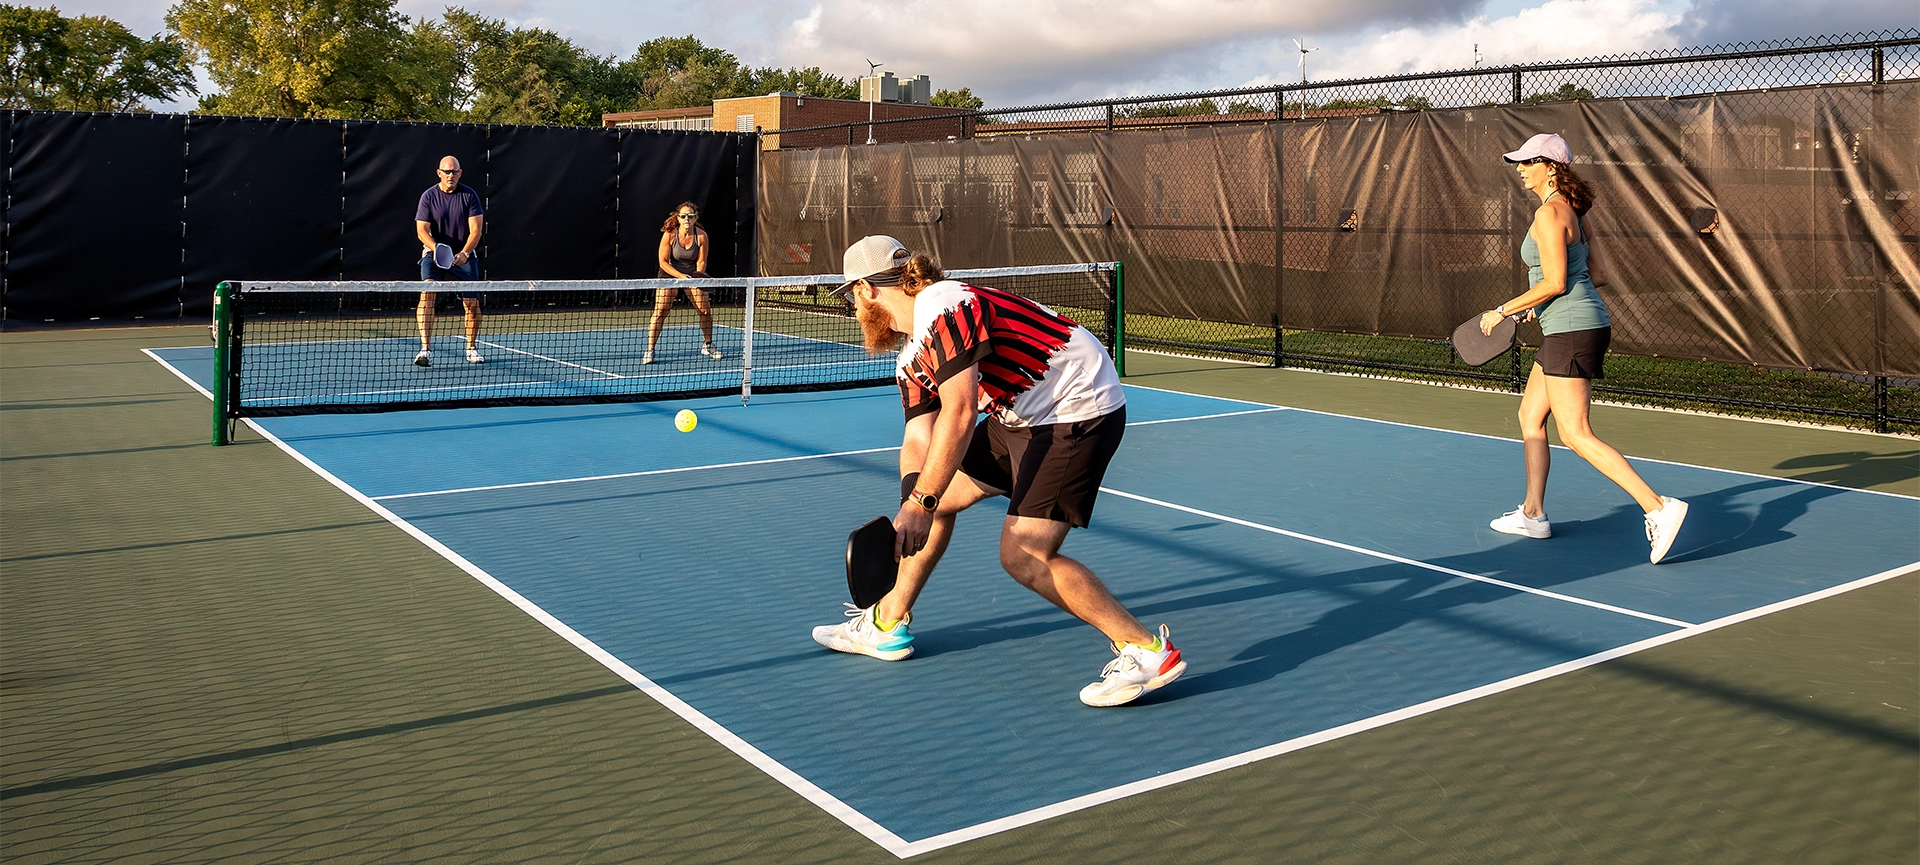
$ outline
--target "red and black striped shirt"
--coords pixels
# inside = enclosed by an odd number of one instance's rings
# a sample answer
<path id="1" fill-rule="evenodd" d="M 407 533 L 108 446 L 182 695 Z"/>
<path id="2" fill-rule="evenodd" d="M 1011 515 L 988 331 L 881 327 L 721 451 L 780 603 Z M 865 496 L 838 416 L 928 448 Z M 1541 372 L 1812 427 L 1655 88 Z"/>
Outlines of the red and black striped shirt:
<path id="1" fill-rule="evenodd" d="M 938 384 L 978 363 L 980 382 L 980 411 L 1012 410 L 1016 400 L 1053 372 L 1053 357 L 1068 345 L 1078 327 L 1076 323 L 1027 298 L 996 289 L 947 281 L 930 286 L 915 297 L 915 335 L 901 351 L 896 374 L 907 418 L 939 409 Z"/>

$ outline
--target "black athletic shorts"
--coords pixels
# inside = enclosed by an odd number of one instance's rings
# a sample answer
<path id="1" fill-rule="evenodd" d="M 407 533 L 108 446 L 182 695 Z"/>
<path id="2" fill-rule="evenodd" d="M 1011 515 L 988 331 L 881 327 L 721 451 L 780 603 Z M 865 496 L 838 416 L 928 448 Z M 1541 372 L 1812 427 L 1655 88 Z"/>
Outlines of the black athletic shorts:
<path id="1" fill-rule="evenodd" d="M 1535 359 L 1545 375 L 1560 377 L 1595 379 L 1604 379 L 1604 357 L 1610 343 L 1611 327 L 1546 334 L 1541 347 Z"/>
<path id="2" fill-rule="evenodd" d="M 1109 462 L 1121 443 L 1125 427 L 1125 407 L 1088 421 L 1019 428 L 1010 428 L 991 415 L 977 425 L 960 469 L 981 486 L 1004 491 L 1011 500 L 1008 515 L 1050 519 L 1083 528 L 1089 525 L 1097 494 Z"/>

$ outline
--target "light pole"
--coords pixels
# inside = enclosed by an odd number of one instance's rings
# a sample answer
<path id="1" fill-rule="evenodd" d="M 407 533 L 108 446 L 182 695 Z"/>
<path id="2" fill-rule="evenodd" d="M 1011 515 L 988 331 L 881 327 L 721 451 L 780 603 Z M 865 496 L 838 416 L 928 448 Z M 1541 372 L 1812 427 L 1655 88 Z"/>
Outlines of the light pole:
<path id="1" fill-rule="evenodd" d="M 873 99 L 869 100 L 869 132 L 866 144 L 870 146 L 877 143 L 874 136 L 872 121 L 874 120 L 874 105 L 881 95 L 881 89 L 879 81 L 875 77 L 875 71 L 885 64 L 875 63 L 869 59 L 865 62 L 870 66 L 868 79 L 875 79 Z"/>
<path id="2" fill-rule="evenodd" d="M 1296 46 L 1300 55 L 1299 59 L 1301 84 L 1303 85 L 1307 82 L 1306 63 L 1306 56 L 1309 52 L 1319 50 L 1318 48 L 1307 48 L 1301 39 L 1295 38 Z M 1306 96 L 1304 88 L 1301 92 L 1301 120 L 1306 118 Z"/>

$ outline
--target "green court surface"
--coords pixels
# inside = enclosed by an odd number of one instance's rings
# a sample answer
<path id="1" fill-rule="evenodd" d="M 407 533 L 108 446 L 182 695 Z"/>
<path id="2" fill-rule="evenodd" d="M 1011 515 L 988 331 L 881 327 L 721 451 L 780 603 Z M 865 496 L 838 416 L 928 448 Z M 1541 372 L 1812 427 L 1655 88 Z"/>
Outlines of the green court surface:
<path id="1" fill-rule="evenodd" d="M 206 343 L 204 327 L 12 332 L 0 337 L 0 645 L 0 856 L 11 862 L 890 862 L 899 860 L 734 754 L 245 427 L 235 447 L 210 448 L 208 401 L 139 350 Z M 914 863 L 1093 862 L 1505 863 L 1920 862 L 1920 574 L 1910 574 L 1373 730 L 913 857 Z M 1599 405 L 1595 429 L 1626 454 L 1907 495 L 1920 495 L 1920 440 Z M 1130 383 L 1498 436 L 1514 435 L 1514 395 L 1130 354 Z M 873 754 L 875 784 L 912 785 L 913 771 Z M 666 516 L 644 530 L 670 543 L 699 536 Z M 1156 746 L 1154 741 L 1112 741 L 1103 751 L 1118 761 Z M 727 610 L 687 610 L 724 626 Z"/>

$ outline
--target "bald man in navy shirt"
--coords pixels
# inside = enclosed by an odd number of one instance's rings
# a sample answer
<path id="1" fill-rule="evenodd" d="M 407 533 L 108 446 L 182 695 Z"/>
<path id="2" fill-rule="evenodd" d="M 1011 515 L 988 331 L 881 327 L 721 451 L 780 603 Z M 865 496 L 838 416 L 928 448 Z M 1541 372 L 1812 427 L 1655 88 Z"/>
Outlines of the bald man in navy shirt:
<path id="1" fill-rule="evenodd" d="M 483 230 L 483 207 L 479 196 L 473 189 L 459 182 L 462 172 L 459 160 L 448 155 L 439 162 L 438 183 L 423 192 L 416 209 L 416 233 L 425 253 L 419 262 L 421 278 L 426 281 L 470 281 L 479 279 L 478 259 L 474 254 Z M 431 341 L 437 292 L 421 292 L 417 313 L 421 349 L 413 361 L 423 367 L 431 366 Z M 478 294 L 461 291 L 460 296 L 465 313 L 466 361 L 479 364 L 485 360 L 476 348 L 481 313 Z M 445 243 L 457 251 L 450 268 L 439 268 L 433 259 L 437 243 Z"/>

